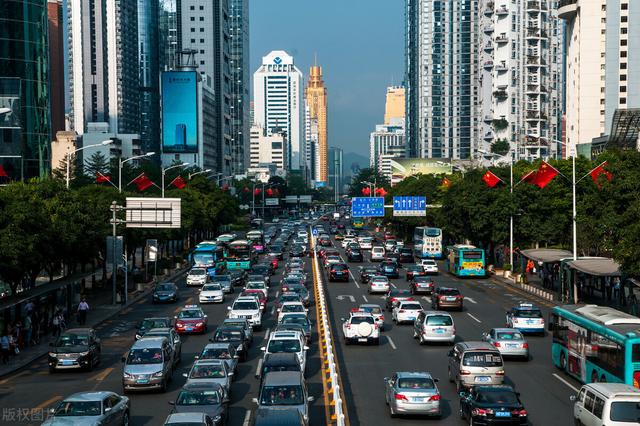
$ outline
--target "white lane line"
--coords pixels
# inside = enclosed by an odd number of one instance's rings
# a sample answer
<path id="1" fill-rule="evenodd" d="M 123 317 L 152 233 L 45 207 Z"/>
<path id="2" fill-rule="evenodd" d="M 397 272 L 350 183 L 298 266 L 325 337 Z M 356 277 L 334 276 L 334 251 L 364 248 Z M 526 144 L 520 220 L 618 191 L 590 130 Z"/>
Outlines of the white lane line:
<path id="1" fill-rule="evenodd" d="M 579 392 L 579 389 L 574 386 L 569 382 L 555 373 L 552 374 L 552 375 L 566 385 L 572 389 L 576 392 Z"/>
<path id="2" fill-rule="evenodd" d="M 432 302 L 431 298 L 426 296 L 422 296 L 422 299 L 429 303 L 431 303 Z"/>
<path id="3" fill-rule="evenodd" d="M 271 311 L 271 315 L 274 315 L 275 311 L 275 306 L 272 306 Z"/>
<path id="4" fill-rule="evenodd" d="M 247 410 L 247 412 L 246 412 L 243 424 L 243 426 L 249 426 L 249 425 L 251 418 L 251 410 Z"/>
<path id="5" fill-rule="evenodd" d="M 262 367 L 263 359 L 264 358 L 260 358 L 258 362 L 257 368 L 256 369 L 255 376 L 257 379 L 260 375 Z"/>
<path id="6" fill-rule="evenodd" d="M 480 323 L 482 323 L 482 321 L 477 318 L 470 313 L 467 313 L 467 315 L 477 322 Z"/>
<path id="7" fill-rule="evenodd" d="M 353 281 L 357 288 L 360 288 L 360 286 L 350 270 L 349 269 L 349 274 L 351 277 Z"/>
<path id="8" fill-rule="evenodd" d="M 367 297 L 363 294 L 362 296 L 366 303 L 367 302 L 368 304 L 368 300 Z"/>
<path id="9" fill-rule="evenodd" d="M 393 288 L 397 288 L 397 286 L 392 282 L 390 282 L 390 284 Z"/>
<path id="10" fill-rule="evenodd" d="M 389 343 L 394 350 L 397 350 L 397 348 L 393 341 L 391 337 L 387 335 L 386 337 Z"/>
<path id="11" fill-rule="evenodd" d="M 270 328 L 267 328 L 265 334 L 265 340 L 267 340 L 268 342 L 270 332 Z"/>
<path id="12" fill-rule="evenodd" d="M 474 304 L 477 304 L 477 302 L 472 298 L 465 296 L 464 299 L 466 301 L 468 301 Z"/>
<path id="13" fill-rule="evenodd" d="M 280 293 L 279 290 L 276 292 L 275 298 L 277 299 L 278 298 Z"/>

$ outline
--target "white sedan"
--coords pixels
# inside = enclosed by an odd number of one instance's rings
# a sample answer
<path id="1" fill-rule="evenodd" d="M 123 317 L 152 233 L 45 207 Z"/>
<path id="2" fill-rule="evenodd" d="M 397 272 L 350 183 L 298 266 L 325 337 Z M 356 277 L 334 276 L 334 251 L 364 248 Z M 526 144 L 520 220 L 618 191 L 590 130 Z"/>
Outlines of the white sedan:
<path id="1" fill-rule="evenodd" d="M 220 284 L 216 283 L 210 283 L 204 285 L 199 291 L 199 303 L 222 303 L 224 300 L 224 293 L 222 288 Z"/>
<path id="2" fill-rule="evenodd" d="M 420 303 L 415 301 L 402 301 L 395 305 L 392 311 L 392 320 L 397 324 L 406 323 L 408 322 L 413 323 L 423 309 Z"/>
<path id="3" fill-rule="evenodd" d="M 438 274 L 439 270 L 438 271 L 438 266 L 436 261 L 431 259 L 423 259 L 420 263 L 427 274 Z"/>

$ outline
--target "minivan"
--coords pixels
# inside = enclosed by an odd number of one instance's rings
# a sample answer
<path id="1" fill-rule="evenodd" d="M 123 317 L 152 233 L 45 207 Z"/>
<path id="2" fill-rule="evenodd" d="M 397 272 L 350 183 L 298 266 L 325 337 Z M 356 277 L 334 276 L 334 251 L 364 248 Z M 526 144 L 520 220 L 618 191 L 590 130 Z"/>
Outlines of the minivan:
<path id="1" fill-rule="evenodd" d="M 575 423 L 586 426 L 626 426 L 637 423 L 640 418 L 640 389 L 621 383 L 608 383 L 597 382 L 583 385 L 577 396 L 572 396 L 571 400 L 575 402 L 573 411 Z"/>
<path id="2" fill-rule="evenodd" d="M 260 390 L 259 398 L 254 398 L 254 402 L 258 404 L 258 409 L 267 408 L 265 409 L 277 410 L 283 406 L 290 407 L 296 407 L 304 417 L 305 421 L 309 421 L 309 410 L 308 406 L 309 402 L 313 402 L 314 397 L 309 396 L 304 376 L 301 372 L 291 371 L 275 371 L 266 374 Z"/>
<path id="3" fill-rule="evenodd" d="M 485 342 L 477 341 L 470 341 L 468 342 L 458 342 L 448 354 L 448 377 L 450 382 L 455 382 L 458 390 L 459 391 L 478 385 L 499 385 L 504 383 L 504 366 L 503 359 L 500 353 L 496 348 Z"/>
<path id="4" fill-rule="evenodd" d="M 455 340 L 456 332 L 454 322 L 452 316 L 446 312 L 438 311 L 422 311 L 415 320 L 413 336 L 418 339 L 420 345 L 424 344 L 428 342 L 445 342 L 453 344 Z"/>
<path id="5" fill-rule="evenodd" d="M 122 357 L 122 362 L 124 363 L 123 374 L 123 389 L 124 393 L 131 390 L 158 389 L 165 393 L 167 389 L 167 384 L 171 379 L 174 363 L 174 355 L 171 345 L 166 337 L 150 337 L 136 341 L 129 350 L 126 356 Z"/>
<path id="6" fill-rule="evenodd" d="M 386 251 L 384 247 L 378 246 L 373 246 L 371 250 L 371 260 L 372 262 L 376 261 L 380 261 L 384 260 Z"/>

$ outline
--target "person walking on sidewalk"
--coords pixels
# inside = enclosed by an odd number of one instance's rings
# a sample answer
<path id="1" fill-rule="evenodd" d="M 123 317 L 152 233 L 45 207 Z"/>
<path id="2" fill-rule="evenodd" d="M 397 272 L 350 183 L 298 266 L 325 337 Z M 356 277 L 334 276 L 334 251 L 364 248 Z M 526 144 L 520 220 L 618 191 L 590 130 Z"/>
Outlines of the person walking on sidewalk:
<path id="1" fill-rule="evenodd" d="M 2 364 L 7 364 L 9 360 L 10 350 L 10 341 L 8 333 L 5 331 L 0 338 L 0 347 L 2 360 Z"/>
<path id="2" fill-rule="evenodd" d="M 87 314 L 89 310 L 89 306 L 85 298 L 83 298 L 78 306 L 78 315 L 79 323 L 80 325 L 84 325 L 86 324 Z"/>
<path id="3" fill-rule="evenodd" d="M 24 333 L 24 346 L 25 348 L 31 345 L 32 338 L 33 324 L 32 322 L 31 313 L 30 313 L 25 316 L 23 329 Z"/>

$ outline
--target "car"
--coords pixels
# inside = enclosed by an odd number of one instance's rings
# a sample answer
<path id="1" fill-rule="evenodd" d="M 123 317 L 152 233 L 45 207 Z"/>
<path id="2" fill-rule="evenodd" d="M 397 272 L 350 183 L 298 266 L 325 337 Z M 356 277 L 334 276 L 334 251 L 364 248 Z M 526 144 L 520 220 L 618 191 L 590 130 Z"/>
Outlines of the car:
<path id="1" fill-rule="evenodd" d="M 426 272 L 422 266 L 418 264 L 414 264 L 416 265 L 408 265 L 406 268 L 406 280 L 409 281 L 413 280 L 415 277 L 420 276 L 426 275 Z"/>
<path id="2" fill-rule="evenodd" d="M 349 236 L 347 233 L 347 236 L 345 236 L 341 243 L 342 248 L 346 248 L 350 243 L 357 242 L 355 236 Z"/>
<path id="3" fill-rule="evenodd" d="M 265 281 L 269 284 L 270 282 L 270 277 L 273 273 L 273 269 L 269 263 L 259 263 L 251 266 L 249 273 L 249 277 L 250 279 L 255 276 L 262 276 Z"/>
<path id="4" fill-rule="evenodd" d="M 517 306 L 512 308 L 506 315 L 506 326 L 510 328 L 514 328 L 523 333 L 539 333 L 543 335 L 545 334 L 545 324 L 541 310 L 530 303 L 521 303 Z"/>
<path id="5" fill-rule="evenodd" d="M 152 293 L 152 303 L 169 302 L 176 302 L 179 297 L 179 291 L 177 285 L 169 282 L 156 284 Z"/>
<path id="6" fill-rule="evenodd" d="M 334 235 L 334 239 L 337 241 L 342 241 L 344 239 L 344 235 L 341 233 L 339 232 Z"/>
<path id="7" fill-rule="evenodd" d="M 326 259 L 326 257 L 331 256 L 335 256 L 340 257 L 340 254 L 338 250 L 333 248 L 329 248 L 324 251 L 324 255 L 323 258 Z"/>
<path id="8" fill-rule="evenodd" d="M 323 234 L 321 235 L 319 235 L 318 240 L 317 239 L 319 245 L 323 247 L 327 247 L 331 246 L 331 240 L 329 235 Z"/>
<path id="9" fill-rule="evenodd" d="M 230 341 L 224 342 L 216 342 L 207 344 L 199 354 L 195 356 L 195 360 L 202 359 L 219 359 L 224 361 L 227 363 L 228 371 L 237 372 L 237 366 L 240 356 L 237 352 L 238 345 L 234 342 Z"/>
<path id="10" fill-rule="evenodd" d="M 335 263 L 330 266 L 329 273 L 329 282 L 341 281 L 348 282 L 349 280 L 349 269 L 347 264 L 343 263 Z"/>
<path id="11" fill-rule="evenodd" d="M 389 408 L 390 417 L 395 417 L 399 415 L 424 415 L 433 416 L 438 418 L 442 415 L 441 404 L 441 397 L 438 389 L 436 385 L 438 379 L 433 378 L 429 372 L 396 372 L 390 377 L 384 377 L 385 389 L 385 401 Z"/>
<path id="12" fill-rule="evenodd" d="M 276 309 L 280 307 L 284 302 L 297 302 L 295 301 L 301 302 L 301 298 L 300 297 L 297 293 L 293 292 L 281 292 L 275 302 L 274 301 Z"/>
<path id="13" fill-rule="evenodd" d="M 395 236 L 389 231 L 385 231 L 384 234 L 384 241 L 393 240 L 395 240 Z"/>
<path id="14" fill-rule="evenodd" d="M 363 266 L 365 267 L 360 267 L 360 282 L 364 284 L 368 283 L 371 277 L 375 275 L 377 275 L 377 268 L 374 266 Z"/>
<path id="15" fill-rule="evenodd" d="M 370 253 L 370 258 L 371 262 L 379 262 L 384 260 L 387 252 L 384 247 L 380 246 L 373 246 Z"/>
<path id="16" fill-rule="evenodd" d="M 434 310 L 440 310 L 446 308 L 452 308 L 457 309 L 461 311 L 463 310 L 464 297 L 457 288 L 441 287 L 437 287 L 433 292 L 431 298 L 431 305 Z"/>
<path id="17" fill-rule="evenodd" d="M 432 259 L 421 259 L 420 263 L 424 270 L 426 274 L 436 274 L 436 276 L 439 272 L 438 265 L 436 261 Z"/>
<path id="18" fill-rule="evenodd" d="M 209 383 L 205 384 L 199 383 L 187 383 L 182 388 L 176 397 L 175 401 L 168 402 L 173 406 L 172 413 L 191 413 L 196 412 L 206 414 L 213 422 L 212 424 L 217 426 L 226 424 L 228 416 L 228 408 L 230 401 L 226 389 L 218 383 Z M 187 424 L 192 425 L 192 423 Z"/>
<path id="19" fill-rule="evenodd" d="M 256 290 L 262 292 L 264 297 L 266 298 L 268 294 L 268 287 L 264 280 L 257 280 L 253 279 L 255 280 L 249 280 L 246 284 L 243 290 L 243 291 L 252 290 Z"/>
<path id="20" fill-rule="evenodd" d="M 222 287 L 224 294 L 230 293 L 234 293 L 234 285 L 232 280 L 232 276 L 228 274 L 221 275 L 217 275 L 211 278 L 211 282 L 218 284 Z"/>
<path id="21" fill-rule="evenodd" d="M 369 279 L 368 286 L 368 294 L 379 293 L 387 293 L 390 288 L 390 283 L 389 279 L 385 276 L 379 275 L 374 275 Z"/>
<path id="22" fill-rule="evenodd" d="M 168 341 L 171 348 L 174 354 L 174 366 L 181 362 L 182 348 L 182 342 L 179 335 L 177 333 L 174 328 L 168 327 L 163 328 L 155 328 L 148 331 L 143 337 L 143 339 L 155 337 L 165 337 Z"/>
<path id="23" fill-rule="evenodd" d="M 242 297 L 246 296 L 255 297 L 257 298 L 260 304 L 260 307 L 263 312 L 265 311 L 268 298 L 264 291 L 260 289 L 246 289 L 241 292 L 240 296 Z"/>
<path id="24" fill-rule="evenodd" d="M 401 301 L 393 308 L 392 313 L 392 320 L 397 324 L 408 323 L 413 323 L 423 309 L 420 303 L 416 301 Z"/>
<path id="25" fill-rule="evenodd" d="M 301 366 L 301 369 L 304 373 L 306 365 L 308 346 L 305 345 L 306 338 L 302 333 L 295 331 L 277 331 L 271 333 L 268 339 L 267 345 L 260 348 L 265 354 L 282 353 L 295 353 Z"/>
<path id="26" fill-rule="evenodd" d="M 359 237 L 358 239 L 358 243 L 359 243 L 362 250 L 368 250 L 372 249 L 374 241 L 374 237 Z"/>
<path id="27" fill-rule="evenodd" d="M 199 290 L 198 298 L 200 303 L 224 303 L 224 291 L 219 283 L 209 283 L 204 285 Z"/>
<path id="28" fill-rule="evenodd" d="M 351 250 L 349 250 L 347 254 L 348 261 L 353 262 L 362 262 L 364 261 L 364 257 L 362 251 L 355 249 Z"/>
<path id="29" fill-rule="evenodd" d="M 172 345 L 166 337 L 160 336 L 156 337 L 146 337 L 136 341 L 121 359 L 124 364 L 122 371 L 122 386 L 124 392 L 152 389 L 156 389 L 165 393 L 175 367 L 175 354 L 172 349 Z"/>
<path id="30" fill-rule="evenodd" d="M 360 311 L 355 312 L 350 312 L 350 317 L 347 319 L 342 318 L 344 340 L 346 345 L 353 343 L 362 343 L 379 345 L 380 330 L 373 315 L 371 313 Z"/>
<path id="31" fill-rule="evenodd" d="M 150 317 L 142 320 L 137 326 L 135 334 L 135 339 L 137 340 L 141 338 L 145 333 L 151 329 L 156 328 L 172 327 L 172 319 L 168 317 Z"/>
<path id="32" fill-rule="evenodd" d="M 456 337 L 456 331 L 453 318 L 449 313 L 440 311 L 423 311 L 418 314 L 413 326 L 413 337 L 418 339 L 419 344 L 422 345 L 428 342 L 445 343 L 454 344 Z"/>
<path id="33" fill-rule="evenodd" d="M 238 297 L 232 305 L 227 307 L 228 311 L 228 318 L 243 318 L 247 319 L 254 329 L 260 329 L 262 325 L 262 311 L 259 300 L 254 297 Z"/>
<path id="34" fill-rule="evenodd" d="M 494 346 L 501 353 L 503 357 L 510 356 L 523 358 L 527 360 L 529 359 L 529 345 L 520 331 L 513 328 L 493 328 L 487 332 L 483 333 L 482 340 Z"/>
<path id="35" fill-rule="evenodd" d="M 223 343 L 235 345 L 237 357 L 241 361 L 247 361 L 248 353 L 251 341 L 249 336 L 245 328 L 239 325 L 232 325 L 224 323 L 218 327 L 209 340 L 212 343 Z"/>
<path id="36" fill-rule="evenodd" d="M 283 260 L 284 258 L 284 249 L 282 245 L 280 244 L 272 244 L 267 250 L 266 252 L 267 256 L 271 256 L 275 257 L 279 260 Z"/>
<path id="37" fill-rule="evenodd" d="M 194 267 L 187 273 L 186 280 L 186 286 L 197 286 L 204 285 L 208 280 L 209 275 L 206 268 Z"/>
<path id="38" fill-rule="evenodd" d="M 246 271 L 242 270 L 232 270 L 228 272 L 231 277 L 232 282 L 233 286 L 244 286 L 247 275 Z"/>
<path id="39" fill-rule="evenodd" d="M 306 249 L 301 245 L 294 244 L 291 248 L 289 252 L 290 257 L 296 257 L 300 258 L 305 256 L 306 254 Z"/>
<path id="40" fill-rule="evenodd" d="M 96 331 L 92 328 L 74 328 L 66 330 L 60 334 L 57 339 L 49 344 L 48 360 L 49 372 L 53 373 L 58 370 L 81 369 L 91 371 L 95 365 L 99 364 L 101 360 L 101 341 L 97 336 Z"/>
<path id="41" fill-rule="evenodd" d="M 409 290 L 401 289 L 393 288 L 395 289 L 390 289 L 385 298 L 385 306 L 386 310 L 390 312 L 395 304 L 401 301 L 408 300 L 414 300 L 412 295 Z"/>
<path id="42" fill-rule="evenodd" d="M 313 397 L 309 395 L 304 377 L 301 372 L 291 371 L 274 371 L 265 374 L 258 398 L 254 398 L 253 401 L 258 404 L 258 410 L 266 410 L 278 412 L 283 406 L 287 408 L 297 408 L 305 421 L 309 421 L 309 409 L 308 404 L 314 401 Z"/>
<path id="43" fill-rule="evenodd" d="M 312 327 L 311 322 L 306 313 L 285 313 L 282 317 L 279 322 L 278 328 L 283 330 L 288 326 L 293 325 L 300 326 L 303 332 L 306 339 L 307 344 L 311 342 L 311 333 Z"/>
<path id="44" fill-rule="evenodd" d="M 129 398 L 110 391 L 91 391 L 75 393 L 63 399 L 57 404 L 56 408 L 51 409 L 48 417 L 42 425 L 46 426 L 67 425 L 129 425 L 131 405 Z"/>
<path id="45" fill-rule="evenodd" d="M 397 244 L 397 241 L 394 239 L 388 239 L 390 240 L 385 240 L 384 245 L 385 250 L 389 250 L 390 251 L 394 249 Z"/>
<path id="46" fill-rule="evenodd" d="M 343 262 L 340 256 L 336 255 L 330 255 L 325 257 L 324 261 L 324 265 L 325 269 L 329 269 L 332 264 L 334 264 L 343 263 Z"/>
<path id="47" fill-rule="evenodd" d="M 291 371 L 302 372 L 300 363 L 296 354 L 294 353 L 289 353 L 282 352 L 278 353 L 274 353 L 266 354 L 263 358 L 259 368 L 256 371 L 255 378 L 262 380 L 267 373 L 274 371 Z"/>
<path id="48" fill-rule="evenodd" d="M 640 417 L 640 388 L 621 383 L 593 382 L 583 385 L 577 395 L 571 395 L 570 400 L 574 402 L 573 409 L 574 424 L 588 426 L 628 426 L 632 424 L 637 424 Z"/>
<path id="49" fill-rule="evenodd" d="M 177 413 L 169 414 L 164 423 L 164 426 L 210 426 L 214 425 L 212 418 L 206 414 L 202 412 L 189 412 L 185 413 Z"/>
<path id="50" fill-rule="evenodd" d="M 292 292 L 297 293 L 305 307 L 310 307 L 310 293 L 305 286 L 298 283 L 294 283 L 292 284 L 286 284 L 286 286 L 283 286 L 282 289 L 283 292 Z"/>
<path id="51" fill-rule="evenodd" d="M 301 412 L 295 407 L 280 407 L 276 410 L 272 410 L 266 407 L 263 407 L 256 410 L 252 426 L 280 426 L 284 425 L 299 426 L 306 426 L 309 424 Z"/>
<path id="52" fill-rule="evenodd" d="M 247 275 L 246 282 L 253 282 L 262 281 L 268 288 L 271 282 L 270 273 L 270 266 L 265 264 L 261 265 L 253 265 L 256 266 L 260 266 L 265 268 L 267 271 L 263 270 L 264 273 L 257 273 L 253 271 Z"/>
<path id="53" fill-rule="evenodd" d="M 469 424 L 478 425 L 503 425 L 524 426 L 529 424 L 527 413 L 517 394 L 511 386 L 505 385 L 499 385 L 487 386 L 483 385 L 472 387 L 469 392 L 461 392 L 460 395 L 459 405 L 460 417 L 469 421 Z"/>
<path id="54" fill-rule="evenodd" d="M 356 309 L 351 312 L 360 311 L 369 313 L 373 315 L 374 319 L 380 330 L 380 331 L 384 331 L 384 315 L 382 309 L 379 305 L 375 304 L 365 303 L 367 304 L 362 304 L 357 308 L 353 308 Z"/>
<path id="55" fill-rule="evenodd" d="M 236 326 L 240 327 L 244 330 L 245 334 L 249 341 L 249 342 L 253 342 L 253 329 L 251 325 L 247 319 L 243 318 L 225 318 L 220 326 Z"/>
<path id="56" fill-rule="evenodd" d="M 433 278 L 422 275 L 420 276 L 414 276 L 412 280 L 409 283 L 409 288 L 412 294 L 416 295 L 419 293 L 433 294 L 432 293 L 435 287 L 435 283 Z"/>
<path id="57" fill-rule="evenodd" d="M 194 333 L 206 333 L 208 326 L 208 317 L 198 305 L 186 305 L 174 318 L 176 319 L 174 327 L 179 334 Z"/>
<path id="58" fill-rule="evenodd" d="M 455 344 L 452 350 L 448 351 L 448 378 L 450 382 L 455 383 L 458 391 L 464 390 L 477 385 L 499 385 L 503 384 L 505 375 L 503 358 L 498 350 L 488 343 L 479 341 L 463 341 Z"/>
<path id="59" fill-rule="evenodd" d="M 352 250 L 362 250 L 362 248 L 358 242 L 356 241 L 349 243 L 345 249 L 345 250 L 347 253 Z"/>
<path id="60" fill-rule="evenodd" d="M 277 309 L 278 315 L 277 320 L 278 324 L 282 319 L 285 314 L 290 313 L 297 313 L 307 315 L 307 310 L 303 303 L 299 301 L 295 302 L 285 302 Z"/>
<path id="61" fill-rule="evenodd" d="M 398 265 L 394 262 L 389 260 L 385 260 L 380 263 L 378 269 L 378 273 L 387 277 L 392 278 L 398 278 L 399 274 Z"/>
<path id="62" fill-rule="evenodd" d="M 397 252 L 398 256 L 397 258 L 400 263 L 412 263 L 414 262 L 414 258 L 412 249 L 408 248 L 403 248 L 405 247 L 399 248 L 397 245 Z"/>
<path id="63" fill-rule="evenodd" d="M 195 361 L 188 373 L 183 373 L 183 377 L 187 378 L 186 385 L 193 383 L 197 383 L 201 384 L 216 383 L 224 387 L 227 392 L 230 393 L 231 383 L 233 379 L 234 373 L 228 368 L 227 364 L 224 360 L 216 359 L 201 359 Z"/>
<path id="64" fill-rule="evenodd" d="M 225 233 L 227 234 L 223 234 L 219 235 L 216 239 L 216 242 L 221 243 L 229 243 L 237 239 L 237 234 L 233 233 Z"/>
<path id="65" fill-rule="evenodd" d="M 306 287 L 306 282 L 304 278 L 300 276 L 288 276 L 288 275 L 284 277 L 283 278 L 280 283 L 280 288 L 282 291 L 286 291 L 284 289 L 294 285 L 299 285 L 305 287 Z"/>

